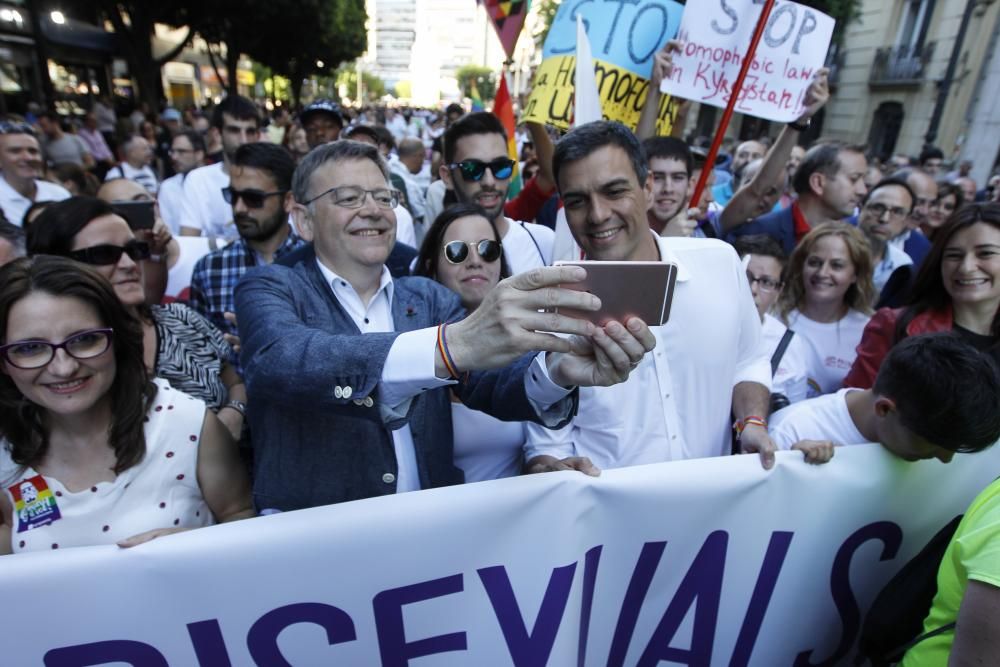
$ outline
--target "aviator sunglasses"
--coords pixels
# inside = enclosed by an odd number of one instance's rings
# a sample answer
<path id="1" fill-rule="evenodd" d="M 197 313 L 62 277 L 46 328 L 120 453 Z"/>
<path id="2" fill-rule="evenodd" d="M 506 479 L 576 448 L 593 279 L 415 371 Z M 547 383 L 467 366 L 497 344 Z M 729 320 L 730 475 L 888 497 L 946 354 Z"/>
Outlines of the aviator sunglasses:
<path id="1" fill-rule="evenodd" d="M 101 266 L 117 264 L 123 254 L 127 254 L 129 258 L 136 262 L 150 259 L 151 255 L 149 244 L 143 241 L 131 240 L 123 246 L 103 244 L 69 252 L 67 257 L 86 264 Z"/>
<path id="2" fill-rule="evenodd" d="M 512 177 L 515 161 L 508 158 L 498 158 L 489 162 L 485 162 L 477 159 L 470 159 L 447 165 L 452 169 L 458 169 L 461 174 L 464 181 L 471 182 L 477 182 L 481 180 L 487 168 L 491 171 L 494 177 L 499 180 L 504 180 Z"/>
<path id="3" fill-rule="evenodd" d="M 223 198 L 227 204 L 232 205 L 241 198 L 248 209 L 258 209 L 263 207 L 267 198 L 286 194 L 287 190 L 271 192 L 264 192 L 256 190 L 237 190 L 230 187 L 222 188 Z"/>
<path id="4" fill-rule="evenodd" d="M 464 263 L 469 256 L 470 247 L 475 247 L 476 251 L 484 262 L 491 263 L 499 259 L 501 254 L 501 245 L 498 241 L 490 239 L 484 239 L 477 242 L 469 242 L 458 240 L 452 241 L 443 245 L 444 256 L 449 263 L 457 265 Z"/>

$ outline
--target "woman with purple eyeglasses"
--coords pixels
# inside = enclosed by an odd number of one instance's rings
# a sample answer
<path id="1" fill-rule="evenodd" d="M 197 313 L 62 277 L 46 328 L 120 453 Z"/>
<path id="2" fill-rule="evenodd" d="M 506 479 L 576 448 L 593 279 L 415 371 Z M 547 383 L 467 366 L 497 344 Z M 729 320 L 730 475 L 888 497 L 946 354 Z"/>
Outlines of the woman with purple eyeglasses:
<path id="1" fill-rule="evenodd" d="M 167 382 L 149 376 L 144 362 L 141 327 L 103 277 L 94 269 L 63 258 L 43 255 L 30 259 L 18 259 L 0 270 L 0 554 L 115 543 L 126 548 L 172 532 L 253 516 L 249 482 L 229 433 L 204 402 L 173 389 Z"/>
<path id="2" fill-rule="evenodd" d="M 233 353 L 220 331 L 195 311 L 180 303 L 147 306 L 143 276 L 143 263 L 158 260 L 151 256 L 148 244 L 136 239 L 127 221 L 115 212 L 110 204 L 92 197 L 73 197 L 63 201 L 50 204 L 28 229 L 27 248 L 29 256 L 42 254 L 64 256 L 91 266 L 109 281 L 119 299 L 141 322 L 143 335 L 143 350 L 146 367 L 150 374 L 167 380 L 174 388 L 202 400 L 214 411 L 236 440 L 240 439 L 245 413 L 246 390 L 232 362 Z"/>

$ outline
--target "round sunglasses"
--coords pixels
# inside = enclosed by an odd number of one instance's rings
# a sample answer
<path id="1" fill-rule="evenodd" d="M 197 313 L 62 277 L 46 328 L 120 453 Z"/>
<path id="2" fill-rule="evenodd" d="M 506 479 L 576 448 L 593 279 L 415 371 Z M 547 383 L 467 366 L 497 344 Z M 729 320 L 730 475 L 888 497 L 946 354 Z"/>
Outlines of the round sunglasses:
<path id="1" fill-rule="evenodd" d="M 470 252 L 470 247 L 474 247 L 478 255 L 484 262 L 491 263 L 497 261 L 501 255 L 501 245 L 498 241 L 490 239 L 484 239 L 477 242 L 469 242 L 458 240 L 452 241 L 443 245 L 443 250 L 445 258 L 449 263 L 457 265 L 463 263 L 468 259 Z"/>
<path id="2" fill-rule="evenodd" d="M 101 266 L 117 264 L 123 254 L 127 254 L 129 258 L 136 262 L 150 259 L 151 255 L 149 243 L 132 239 L 123 246 L 108 244 L 103 244 L 69 252 L 67 257 L 86 264 Z"/>
<path id="3" fill-rule="evenodd" d="M 487 168 L 491 171 L 494 177 L 499 180 L 506 180 L 512 176 L 515 163 L 514 160 L 507 158 L 498 158 L 488 162 L 476 159 L 470 159 L 447 165 L 452 169 L 458 169 L 464 181 L 471 182 L 477 182 L 481 180 Z"/>

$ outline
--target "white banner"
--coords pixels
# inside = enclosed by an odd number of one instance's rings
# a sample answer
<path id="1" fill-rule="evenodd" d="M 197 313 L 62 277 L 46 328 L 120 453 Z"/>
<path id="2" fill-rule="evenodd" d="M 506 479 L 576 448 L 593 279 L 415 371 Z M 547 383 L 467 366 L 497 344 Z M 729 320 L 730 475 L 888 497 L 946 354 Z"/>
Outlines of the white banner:
<path id="1" fill-rule="evenodd" d="M 776 0 L 748 73 L 737 96 L 736 111 L 771 120 L 784 122 L 798 119 L 805 93 L 816 71 L 823 66 L 835 23 L 831 17 L 817 10 L 785 0 Z M 661 90 L 672 95 L 722 108 L 727 106 L 762 9 L 760 0 L 699 0 L 685 5 L 678 37 L 683 43 L 683 51 L 674 54 L 674 70 L 671 77 L 662 81 Z"/>
<path id="2" fill-rule="evenodd" d="M 660 664 L 789 666 L 846 664 L 864 611 L 885 581 L 1000 472 L 1000 451 L 957 456 L 950 466 L 934 461 L 907 464 L 874 445 L 842 448 L 828 466 L 806 466 L 797 452 L 779 453 L 776 469 L 765 473 L 754 456 L 689 461 L 608 471 L 595 480 L 576 473 L 545 474 L 381 498 L 260 518 L 166 537 L 130 550 L 96 547 L 11 556 L 0 560 L 2 663 L 67 667 L 112 663 L 146 667 L 318 665 L 655 665 Z"/>

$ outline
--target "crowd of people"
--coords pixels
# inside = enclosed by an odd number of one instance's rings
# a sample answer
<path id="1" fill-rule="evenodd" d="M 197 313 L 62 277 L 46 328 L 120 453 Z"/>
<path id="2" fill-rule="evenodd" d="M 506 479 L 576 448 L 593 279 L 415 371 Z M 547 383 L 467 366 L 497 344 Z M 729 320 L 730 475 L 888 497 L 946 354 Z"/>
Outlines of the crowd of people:
<path id="1" fill-rule="evenodd" d="M 589 122 L 562 135 L 532 122 L 517 129 L 518 156 L 508 154 L 508 134 L 496 116 L 451 105 L 441 112 L 383 109 L 346 110 L 332 100 L 315 100 L 294 116 L 280 107 L 269 116 L 248 99 L 232 95 L 205 111 L 164 109 L 156 118 L 139 111 L 119 121 L 107 100 L 97 100 L 78 126 L 53 112 L 0 123 L 0 463 L 0 554 L 110 543 L 129 547 L 163 534 L 253 516 L 448 485 L 566 469 L 597 476 L 603 468 L 750 453 L 771 469 L 777 449 L 798 449 L 811 464 L 829 462 L 837 447 L 875 441 L 908 462 L 980 451 L 1000 438 L 1000 175 L 978 191 L 967 162 L 946 174 L 942 151 L 928 146 L 915 161 L 900 155 L 881 161 L 861 146 L 822 140 L 803 146 L 802 135 L 830 95 L 823 70 L 809 86 L 800 117 L 769 137 L 733 143 L 711 165 L 702 141 L 655 136 L 649 120 L 672 62 L 670 45 L 657 55 L 647 105 L 636 132 L 614 121 Z M 667 322 L 576 317 L 600 310 L 599 298 L 572 287 L 586 278 L 580 260 L 671 263 L 677 271 Z M 953 565 L 982 605 L 998 605 L 999 561 L 976 556 L 974 573 L 955 555 Z M 992 553 L 1000 549 L 1000 496 L 995 483 L 976 507 L 978 520 L 993 529 Z M 957 632 L 956 651 L 997 650 L 997 637 Z M 709 187 L 693 202 L 697 182 L 706 170 Z M 965 588 L 949 598 L 954 619 Z"/>

